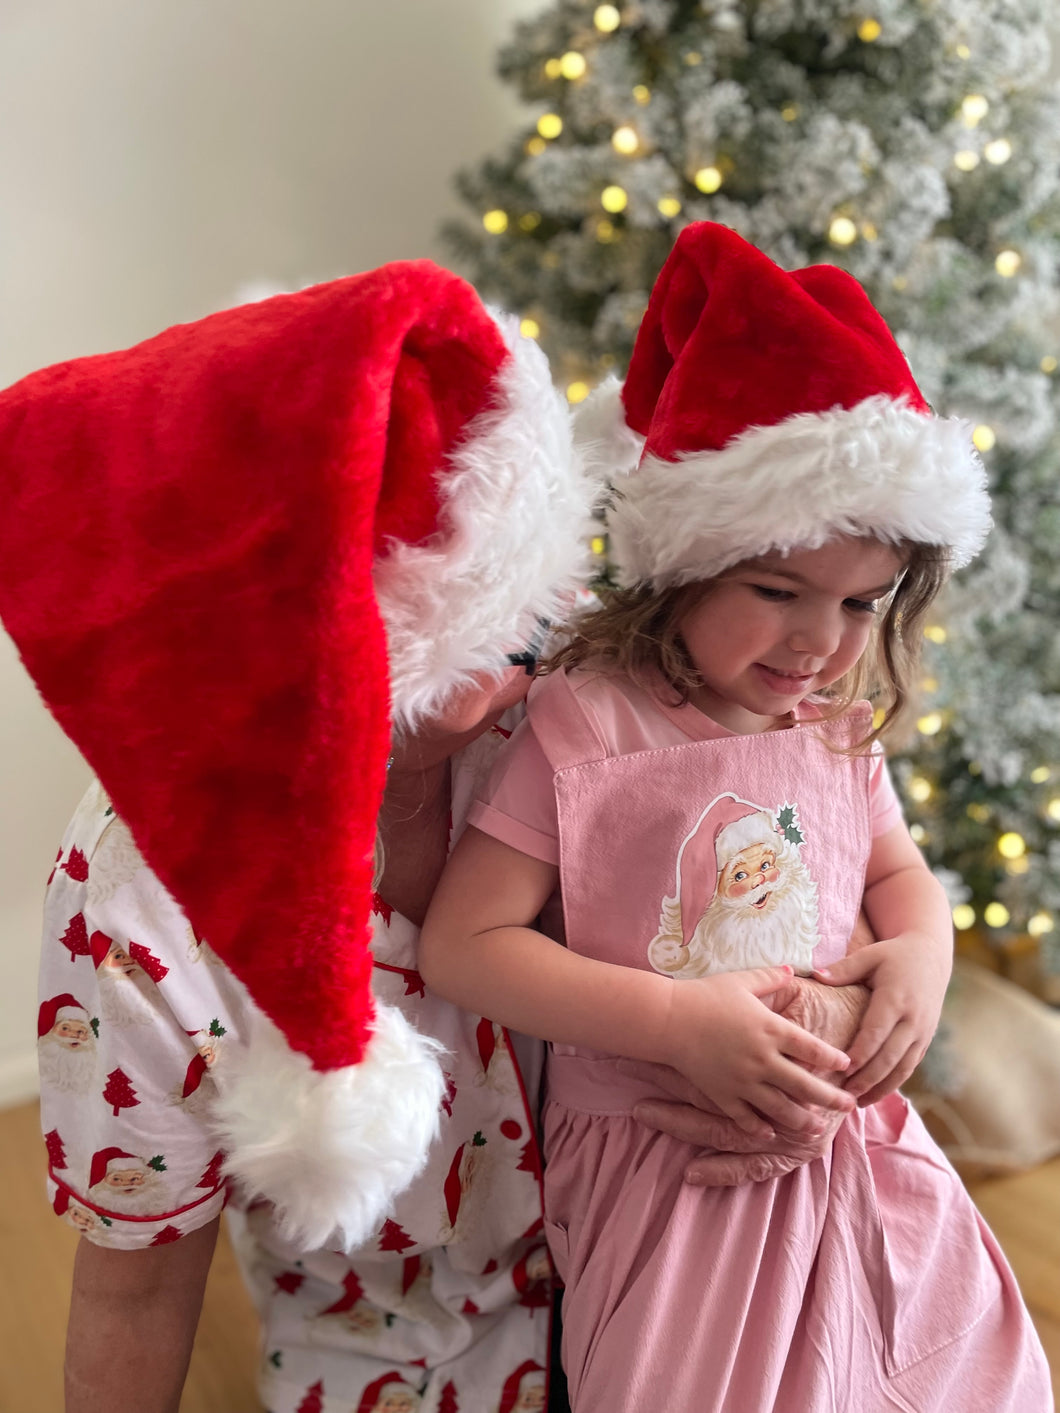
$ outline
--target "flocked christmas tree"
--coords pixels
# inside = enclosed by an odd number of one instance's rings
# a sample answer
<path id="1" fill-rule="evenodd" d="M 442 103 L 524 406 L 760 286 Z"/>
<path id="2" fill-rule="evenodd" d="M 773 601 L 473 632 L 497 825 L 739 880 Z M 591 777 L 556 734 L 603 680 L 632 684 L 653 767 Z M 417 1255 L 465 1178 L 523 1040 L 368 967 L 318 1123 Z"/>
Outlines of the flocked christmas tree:
<path id="1" fill-rule="evenodd" d="M 1010 950 L 1019 935 L 1035 938 L 1045 970 L 1060 973 L 1060 464 L 1057 289 L 1060 222 L 1060 90 L 1050 79 L 1045 0 L 632 0 L 620 6 L 561 0 L 518 28 L 499 69 L 533 108 L 526 127 L 504 153 L 458 179 L 474 218 L 449 227 L 450 243 L 483 293 L 522 314 L 524 330 L 543 343 L 573 402 L 610 369 L 623 372 L 654 277 L 683 224 L 703 218 L 726 223 L 788 268 L 829 260 L 859 278 L 899 339 L 927 398 L 939 412 L 967 417 L 990 472 L 997 526 L 984 557 L 954 583 L 929 633 L 918 736 L 896 766 L 915 834 L 950 889 L 959 929 L 979 928 L 989 945 Z"/>

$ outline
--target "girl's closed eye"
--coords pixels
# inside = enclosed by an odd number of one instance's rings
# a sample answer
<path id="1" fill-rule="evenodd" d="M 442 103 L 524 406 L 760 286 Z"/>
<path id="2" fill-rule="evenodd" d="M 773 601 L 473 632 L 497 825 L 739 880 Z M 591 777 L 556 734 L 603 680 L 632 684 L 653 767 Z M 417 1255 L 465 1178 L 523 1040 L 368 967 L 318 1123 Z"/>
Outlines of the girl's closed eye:
<path id="1" fill-rule="evenodd" d="M 759 596 L 769 601 L 778 602 L 791 600 L 795 597 L 793 591 L 766 585 L 756 584 L 751 586 Z"/>
<path id="2" fill-rule="evenodd" d="M 844 602 L 846 607 L 860 613 L 877 614 L 879 600 L 861 600 L 853 598 L 847 598 Z"/>

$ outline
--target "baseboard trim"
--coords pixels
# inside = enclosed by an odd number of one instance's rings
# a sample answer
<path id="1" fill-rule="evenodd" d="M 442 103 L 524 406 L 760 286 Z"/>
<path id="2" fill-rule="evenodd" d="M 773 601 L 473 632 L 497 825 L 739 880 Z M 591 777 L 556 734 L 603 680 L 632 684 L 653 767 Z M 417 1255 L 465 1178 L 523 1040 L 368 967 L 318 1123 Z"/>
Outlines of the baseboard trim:
<path id="1" fill-rule="evenodd" d="M 31 1052 L 27 1054 L 11 1056 L 0 1060 L 0 1109 L 15 1107 L 39 1097 L 39 1083 L 36 1052 Z"/>

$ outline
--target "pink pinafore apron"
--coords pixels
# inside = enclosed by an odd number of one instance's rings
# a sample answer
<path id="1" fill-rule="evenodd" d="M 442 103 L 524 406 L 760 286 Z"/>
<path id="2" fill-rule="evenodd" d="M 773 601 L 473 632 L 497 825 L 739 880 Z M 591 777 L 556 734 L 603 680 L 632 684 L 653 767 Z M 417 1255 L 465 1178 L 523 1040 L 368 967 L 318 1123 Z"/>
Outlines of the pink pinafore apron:
<path id="1" fill-rule="evenodd" d="M 782 1178 L 715 1191 L 686 1186 L 681 1175 L 693 1149 L 637 1124 L 629 1110 L 650 1088 L 620 1074 L 612 1057 L 555 1045 L 550 1056 L 546 1118 L 546 1230 L 565 1289 L 563 1357 L 575 1413 L 640 1413 L 661 1406 L 673 1413 L 937 1413 L 1036 1413 L 1053 1407 L 1044 1358 L 1005 1261 L 949 1165 L 899 1094 L 847 1118 L 827 1155 Z M 827 727 L 812 719 L 763 735 L 699 741 L 622 756 L 604 754 L 573 693 L 553 682 L 546 711 L 530 701 L 531 724 L 555 772 L 566 945 L 593 958 L 670 974 L 676 983 L 714 971 L 788 962 L 800 970 L 841 957 L 859 912 L 869 847 L 869 759 L 830 751 L 821 738 L 826 731 L 836 744 L 865 734 L 865 714 Z"/>

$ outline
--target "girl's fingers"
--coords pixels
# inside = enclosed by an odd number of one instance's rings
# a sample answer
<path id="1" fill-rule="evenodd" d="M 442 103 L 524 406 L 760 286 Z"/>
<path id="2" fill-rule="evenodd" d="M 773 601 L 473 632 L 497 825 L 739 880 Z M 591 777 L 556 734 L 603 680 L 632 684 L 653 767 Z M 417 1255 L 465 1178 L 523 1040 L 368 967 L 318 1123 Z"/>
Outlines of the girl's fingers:
<path id="1" fill-rule="evenodd" d="M 849 1075 L 844 1085 L 845 1090 L 858 1098 L 885 1081 L 895 1088 L 901 1080 L 891 1078 L 914 1051 L 916 1036 L 912 1026 L 907 1021 L 898 1024 L 882 1046 L 859 1070 Z M 908 1069 L 902 1071 L 902 1079 L 907 1078 L 912 1068 L 911 1064 Z"/>
<path id="2" fill-rule="evenodd" d="M 755 1097 L 755 1107 L 762 1112 L 768 1112 L 770 1118 L 782 1128 L 797 1136 L 800 1141 L 810 1140 L 819 1135 L 833 1120 L 824 1117 L 821 1111 L 815 1107 L 808 1107 L 796 1102 L 780 1089 L 772 1085 L 766 1085 Z"/>
<path id="3" fill-rule="evenodd" d="M 788 1062 L 778 1072 L 777 1078 L 773 1082 L 786 1096 L 801 1106 L 814 1105 L 832 1111 L 849 1112 L 854 1106 L 854 1096 L 829 1081 L 804 1069 L 800 1065 Z"/>
<path id="4" fill-rule="evenodd" d="M 768 1141 L 775 1136 L 775 1132 L 767 1120 L 746 1102 L 734 1099 L 720 1105 L 725 1113 L 740 1130 L 759 1141 Z"/>
<path id="5" fill-rule="evenodd" d="M 848 1076 L 852 1076 L 880 1054 L 903 1021 L 902 1013 L 884 999 L 879 992 L 874 992 L 857 1033 L 848 1051 L 849 1061 Z"/>
<path id="6" fill-rule="evenodd" d="M 852 953 L 823 968 L 813 970 L 813 978 L 829 985 L 844 985 L 860 982 L 873 971 L 878 963 L 878 958 L 871 947 L 863 947 Z"/>
<path id="7" fill-rule="evenodd" d="M 784 1022 L 784 1028 L 780 1035 L 780 1048 L 787 1057 L 811 1068 L 827 1072 L 848 1071 L 851 1061 L 847 1054 L 792 1022 Z"/>

